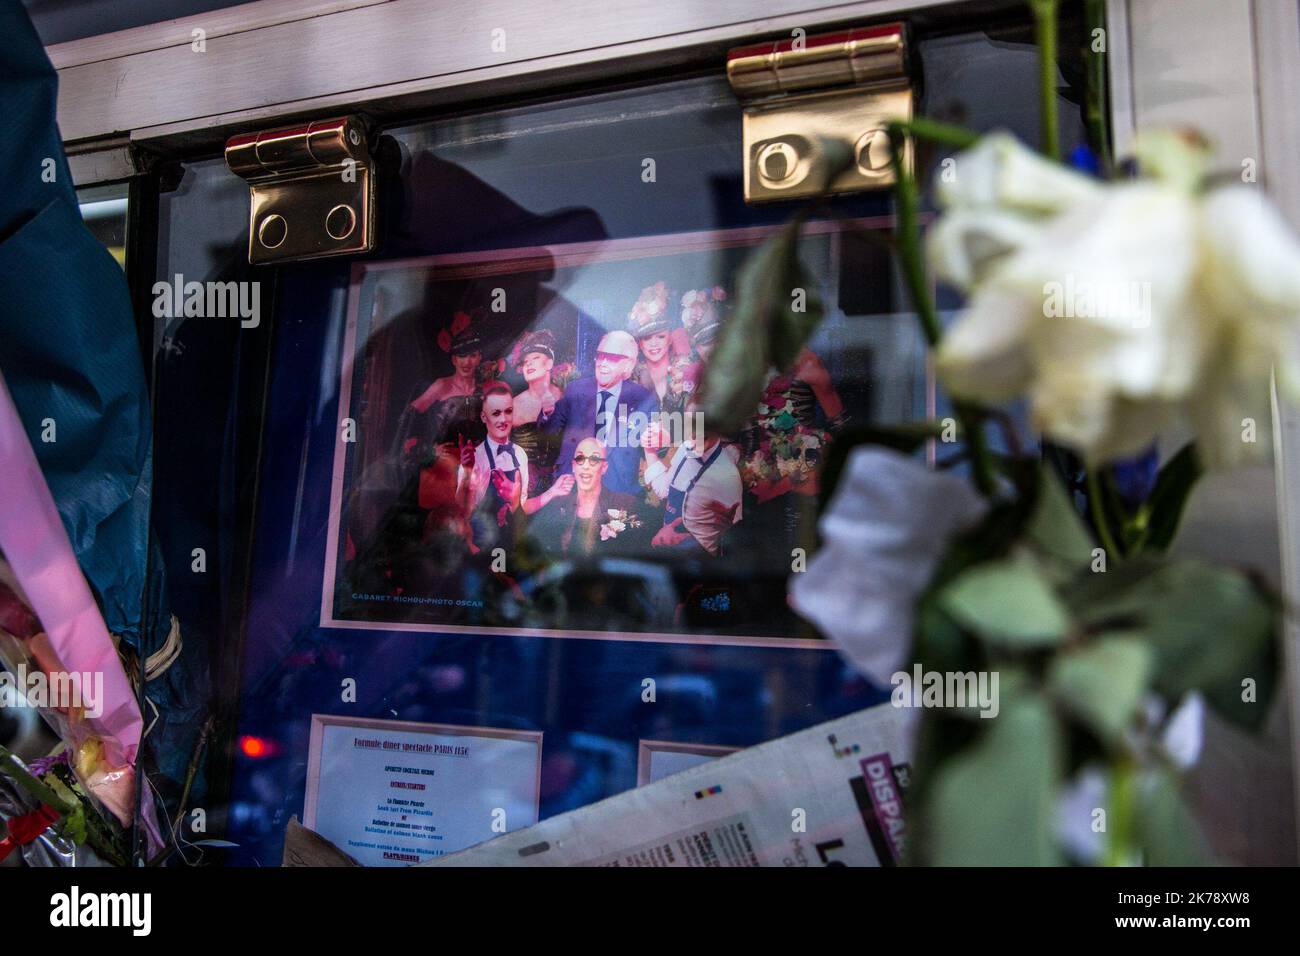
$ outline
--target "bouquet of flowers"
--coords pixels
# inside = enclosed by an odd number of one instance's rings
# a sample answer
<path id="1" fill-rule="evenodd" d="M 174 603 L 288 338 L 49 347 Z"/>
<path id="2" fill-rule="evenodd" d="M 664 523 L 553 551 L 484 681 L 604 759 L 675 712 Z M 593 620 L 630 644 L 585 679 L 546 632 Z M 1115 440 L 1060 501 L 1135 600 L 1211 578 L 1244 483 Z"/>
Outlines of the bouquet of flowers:
<path id="1" fill-rule="evenodd" d="M 72 548 L 8 392 L 0 378 L 0 450 L 11 467 L 9 492 L 0 503 L 0 664 L 0 693 L 9 692 L 26 706 L 34 706 L 63 741 L 67 770 L 58 783 L 45 779 L 55 766 L 37 776 L 14 756 L 0 747 L 0 771 L 38 803 L 37 812 L 55 815 L 60 829 L 79 843 L 91 838 L 103 858 L 119 862 L 125 860 L 123 837 L 135 814 L 135 764 L 143 725 L 132 689 L 90 590 L 78 566 Z M 161 849 L 161 839 L 151 818 L 152 802 L 146 790 L 142 821 L 151 852 Z"/>

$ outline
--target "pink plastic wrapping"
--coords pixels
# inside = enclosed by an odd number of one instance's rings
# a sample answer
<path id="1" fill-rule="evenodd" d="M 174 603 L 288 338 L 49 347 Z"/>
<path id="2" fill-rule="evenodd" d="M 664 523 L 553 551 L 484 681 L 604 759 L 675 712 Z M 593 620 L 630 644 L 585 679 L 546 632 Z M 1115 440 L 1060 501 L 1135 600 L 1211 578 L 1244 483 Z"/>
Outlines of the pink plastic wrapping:
<path id="1" fill-rule="evenodd" d="M 0 457 L 7 481 L 0 497 L 0 586 L 8 594 L 7 620 L 0 620 L 0 656 L 11 671 L 39 669 L 45 673 L 92 675 L 98 694 L 94 717 L 81 707 L 45 707 L 43 715 L 72 751 L 72 762 L 84 787 L 125 826 L 130 826 L 135 794 L 135 770 L 143 723 L 133 690 L 73 550 L 4 380 L 0 375 Z M 142 818 L 151 857 L 163 847 L 154 818 L 150 794 L 145 788 Z M 21 604 L 30 608 L 35 617 L 23 635 Z"/>

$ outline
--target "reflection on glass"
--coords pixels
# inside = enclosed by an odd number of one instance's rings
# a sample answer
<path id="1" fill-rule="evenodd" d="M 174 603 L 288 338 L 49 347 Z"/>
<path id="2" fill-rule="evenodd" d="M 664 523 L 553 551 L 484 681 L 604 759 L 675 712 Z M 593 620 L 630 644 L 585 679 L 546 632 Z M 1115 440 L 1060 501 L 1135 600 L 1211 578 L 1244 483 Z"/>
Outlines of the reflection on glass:
<path id="1" fill-rule="evenodd" d="M 252 331 L 231 320 L 174 317 L 158 323 L 157 519 L 188 653 L 225 669 L 215 709 L 233 712 L 229 787 L 191 797 L 221 811 L 232 862 L 278 865 L 286 822 L 307 807 L 313 716 L 542 733 L 536 815 L 541 820 L 636 786 L 642 742 L 712 754 L 771 740 L 886 699 L 789 611 L 783 598 L 799 547 L 813 555 L 818 474 L 844 432 L 876 422 L 916 419 L 937 412 L 914 317 L 906 312 L 887 245 L 892 209 L 886 194 L 836 198 L 801 243 L 805 268 L 828 316 L 787 375 L 773 376 L 742 433 L 717 437 L 693 415 L 692 397 L 734 300 L 740 262 L 792 212 L 788 204 L 752 208 L 743 203 L 740 114 L 725 79 L 710 77 L 631 88 L 389 130 L 378 146 L 392 161 L 374 256 L 284 266 L 271 274 L 247 266 L 248 188 L 218 160 L 190 164 L 178 189 L 160 196 L 159 280 L 268 282 L 261 302 L 275 313 Z M 1033 140 L 1036 103 L 1007 103 L 1007 64 L 1034 78 L 1034 57 L 972 33 L 922 56 L 926 95 L 954 118 L 998 109 L 998 122 Z M 190 574 L 195 547 L 204 551 L 223 573 Z"/>
<path id="2" fill-rule="evenodd" d="M 103 187 L 94 187 L 77 191 L 82 218 L 92 233 L 108 250 L 124 269 L 127 220 L 127 187 L 123 185 L 111 185 Z"/>

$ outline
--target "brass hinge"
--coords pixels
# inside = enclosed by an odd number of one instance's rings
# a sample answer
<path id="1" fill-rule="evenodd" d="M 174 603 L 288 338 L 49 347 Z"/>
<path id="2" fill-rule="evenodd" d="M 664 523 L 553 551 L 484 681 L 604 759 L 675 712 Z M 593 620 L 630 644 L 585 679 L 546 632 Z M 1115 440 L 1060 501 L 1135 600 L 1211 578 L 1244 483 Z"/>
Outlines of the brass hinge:
<path id="1" fill-rule="evenodd" d="M 752 203 L 804 197 L 820 192 L 826 175 L 821 172 L 824 158 L 819 139 L 841 139 L 853 149 L 853 164 L 832 182 L 830 192 L 852 192 L 888 186 L 894 181 L 885 126 L 890 120 L 912 118 L 912 92 L 907 73 L 907 50 L 902 23 L 807 37 L 798 37 L 730 50 L 727 65 L 729 84 L 743 103 L 744 179 L 745 201 Z"/>
<path id="2" fill-rule="evenodd" d="M 354 117 L 341 117 L 295 127 L 234 136 L 226 142 L 225 156 L 228 167 L 250 183 L 249 262 L 253 264 L 275 263 L 371 251 L 374 245 L 375 175 L 362 124 Z"/>

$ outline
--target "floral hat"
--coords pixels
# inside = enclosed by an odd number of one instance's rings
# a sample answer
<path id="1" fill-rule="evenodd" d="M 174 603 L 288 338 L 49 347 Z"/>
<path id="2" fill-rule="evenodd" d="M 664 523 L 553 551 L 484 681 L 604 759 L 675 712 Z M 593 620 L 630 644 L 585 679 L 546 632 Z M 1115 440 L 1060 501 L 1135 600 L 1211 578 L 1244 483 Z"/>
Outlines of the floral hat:
<path id="1" fill-rule="evenodd" d="M 555 356 L 555 336 L 549 329 L 539 329 L 526 332 L 516 343 L 510 354 L 509 361 L 510 367 L 517 368 L 529 353 L 537 352 L 545 355 L 554 362 Z"/>
<path id="2" fill-rule="evenodd" d="M 664 282 L 660 281 L 649 287 L 644 288 L 629 314 L 627 330 L 633 337 L 640 339 L 657 333 L 669 331 L 675 324 L 668 308 L 670 293 Z"/>
<path id="3" fill-rule="evenodd" d="M 689 335 L 692 345 L 706 344 L 713 341 L 721 328 L 727 295 L 726 291 L 720 285 L 709 289 L 691 290 L 685 293 L 681 300 L 681 320 Z"/>
<path id="4" fill-rule="evenodd" d="M 456 356 L 463 356 L 481 350 L 481 338 L 474 327 L 472 315 L 463 311 L 456 311 L 449 327 L 443 329 L 438 335 L 437 342 L 442 350 Z"/>

